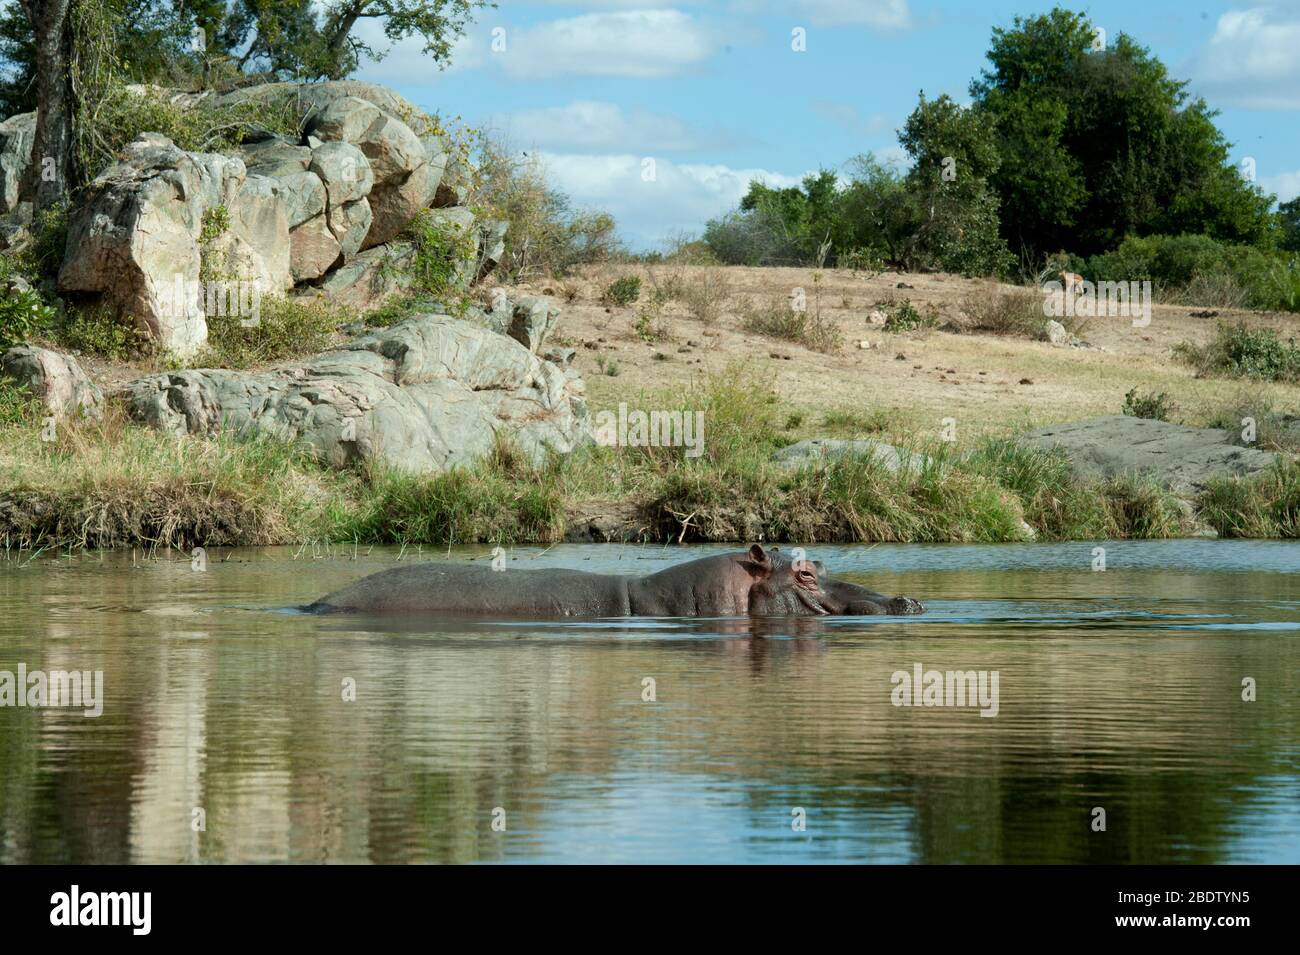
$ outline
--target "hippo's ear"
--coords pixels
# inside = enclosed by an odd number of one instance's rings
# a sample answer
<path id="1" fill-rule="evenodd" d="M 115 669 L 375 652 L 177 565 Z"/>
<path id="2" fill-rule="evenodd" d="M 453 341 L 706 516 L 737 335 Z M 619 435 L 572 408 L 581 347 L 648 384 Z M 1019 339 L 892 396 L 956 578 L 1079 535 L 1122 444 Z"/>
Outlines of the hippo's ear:
<path id="1" fill-rule="evenodd" d="M 748 554 L 750 560 L 760 568 L 764 573 L 770 573 L 771 569 L 771 561 L 768 555 L 760 545 L 756 543 L 750 547 Z"/>

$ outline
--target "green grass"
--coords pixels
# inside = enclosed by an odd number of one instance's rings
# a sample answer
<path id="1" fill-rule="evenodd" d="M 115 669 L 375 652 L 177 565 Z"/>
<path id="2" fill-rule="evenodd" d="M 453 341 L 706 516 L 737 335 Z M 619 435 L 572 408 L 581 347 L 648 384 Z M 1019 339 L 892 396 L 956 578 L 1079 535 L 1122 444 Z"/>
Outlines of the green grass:
<path id="1" fill-rule="evenodd" d="M 684 394 L 627 395 L 631 406 L 705 413 L 704 454 L 689 459 L 682 448 L 615 448 L 592 445 L 536 463 L 503 441 L 483 462 L 437 475 L 404 475 L 372 463 L 340 472 L 319 465 L 304 451 L 273 440 L 166 436 L 132 424 L 112 405 L 101 421 L 60 422 L 55 442 L 41 441 L 39 412 L 14 387 L 0 388 L 0 533 L 8 547 L 229 546 L 313 541 L 428 544 L 553 542 L 562 539 L 568 520 L 616 508 L 652 541 L 993 542 L 1172 537 L 1191 530 L 1183 504 L 1149 481 L 1129 476 L 1094 482 L 1077 478 L 1063 456 L 997 437 L 964 447 L 939 442 L 912 445 L 913 463 L 893 473 L 874 457 L 847 458 L 786 470 L 770 462 L 771 454 L 792 441 L 772 384 L 734 368 Z M 1194 504 L 1196 516 L 1225 536 L 1290 537 L 1300 536 L 1300 467 L 1289 461 L 1263 476 L 1214 482 Z"/>
<path id="2" fill-rule="evenodd" d="M 1223 537 L 1274 538 L 1300 538 L 1300 463 L 1284 459 L 1274 469 L 1250 478 L 1228 478 L 1211 482 L 1197 503 L 1198 514 Z"/>

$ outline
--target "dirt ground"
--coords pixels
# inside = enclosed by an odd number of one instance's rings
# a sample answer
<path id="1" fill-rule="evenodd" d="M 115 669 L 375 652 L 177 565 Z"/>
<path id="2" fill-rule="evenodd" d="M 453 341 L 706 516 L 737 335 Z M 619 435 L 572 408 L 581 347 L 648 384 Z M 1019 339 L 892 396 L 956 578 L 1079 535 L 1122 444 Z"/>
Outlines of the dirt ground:
<path id="1" fill-rule="evenodd" d="M 1149 327 L 1135 328 L 1128 317 L 1093 317 L 1080 332 L 1091 348 L 1056 347 L 1044 341 L 933 329 L 893 335 L 870 323 L 869 315 L 881 302 L 908 300 L 922 313 L 933 310 L 940 324 L 964 322 L 966 300 L 987 282 L 945 274 L 866 274 L 827 268 L 815 282 L 811 268 L 659 266 L 593 266 L 569 278 L 531 283 L 518 290 L 552 295 L 564 310 L 552 343 L 575 347 L 593 409 L 610 408 L 667 390 L 682 389 L 705 376 L 725 373 L 749 376 L 775 387 L 787 418 L 803 419 L 789 431 L 799 437 L 828 433 L 824 420 L 827 412 L 883 416 L 891 423 L 886 432 L 923 438 L 937 436 L 944 418 L 954 418 L 963 438 L 1119 413 L 1127 391 L 1168 392 L 1176 407 L 1173 420 L 1202 425 L 1217 412 L 1248 397 L 1268 399 L 1279 411 L 1300 412 L 1300 388 L 1293 385 L 1196 378 L 1192 369 L 1172 356 L 1171 347 L 1182 341 L 1206 342 L 1221 319 L 1273 326 L 1290 336 L 1300 330 L 1300 316 L 1219 309 L 1214 317 L 1194 316 L 1205 308 L 1156 304 Z M 843 329 L 845 344 L 829 355 L 744 330 L 739 312 L 743 302 L 787 298 L 795 288 L 804 288 L 809 310 L 817 306 Z M 669 302 L 655 318 L 665 338 L 647 343 L 636 333 L 636 320 L 655 286 L 697 287 L 706 282 L 726 288 L 717 316 L 701 322 L 682 299 Z M 627 307 L 602 305 L 601 292 L 611 281 L 627 274 L 642 278 L 641 300 Z"/>

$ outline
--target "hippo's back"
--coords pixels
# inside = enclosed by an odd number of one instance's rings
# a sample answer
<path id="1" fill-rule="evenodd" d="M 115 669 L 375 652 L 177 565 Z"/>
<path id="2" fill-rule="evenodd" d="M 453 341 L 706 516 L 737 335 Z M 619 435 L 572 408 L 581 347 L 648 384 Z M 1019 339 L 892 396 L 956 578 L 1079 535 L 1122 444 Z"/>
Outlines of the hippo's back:
<path id="1" fill-rule="evenodd" d="M 564 569 L 494 570 L 488 565 L 429 562 L 399 567 L 373 574 L 323 597 L 306 608 L 310 612 L 439 613 L 485 616 L 497 615 L 548 618 L 567 616 L 618 616 L 628 614 L 626 584 L 623 578 Z"/>

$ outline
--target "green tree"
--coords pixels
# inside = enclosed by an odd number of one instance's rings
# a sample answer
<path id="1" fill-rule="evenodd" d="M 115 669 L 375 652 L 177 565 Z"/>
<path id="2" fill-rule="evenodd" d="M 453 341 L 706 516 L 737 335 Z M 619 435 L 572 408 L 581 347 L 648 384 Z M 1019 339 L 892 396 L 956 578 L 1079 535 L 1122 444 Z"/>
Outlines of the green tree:
<path id="1" fill-rule="evenodd" d="M 989 179 L 1001 202 L 1003 235 L 1017 252 L 1033 262 L 1057 248 L 1090 255 L 1115 246 L 1127 235 L 1205 233 L 1217 239 L 1267 245 L 1274 241 L 1275 221 L 1269 210 L 1272 198 L 1242 179 L 1228 162 L 1230 146 L 1214 124 L 1215 111 L 1187 94 L 1185 82 L 1172 79 L 1162 63 L 1124 33 L 1104 44 L 1085 15 L 1054 7 L 1048 14 L 1016 19 L 1010 29 L 995 28 L 987 56 L 990 65 L 970 87 L 974 105 L 996 131 L 996 145 L 1003 162 Z"/>
<path id="2" fill-rule="evenodd" d="M 913 161 L 906 183 L 921 211 L 921 219 L 910 241 L 907 256 L 910 265 L 935 265 L 943 269 L 971 274 L 997 274 L 1008 270 L 1012 258 L 998 232 L 998 198 L 990 186 L 990 178 L 997 173 L 1001 161 L 992 130 L 978 112 L 960 106 L 945 94 L 928 102 L 923 93 L 898 138 Z"/>
<path id="3" fill-rule="evenodd" d="M 1289 201 L 1280 204 L 1278 213 L 1282 234 L 1280 246 L 1287 251 L 1300 252 L 1300 196 Z"/>

